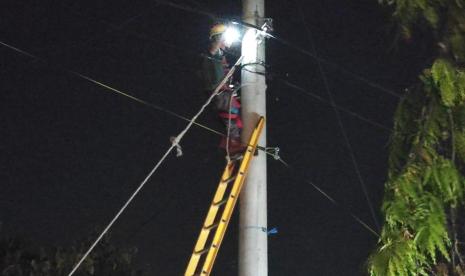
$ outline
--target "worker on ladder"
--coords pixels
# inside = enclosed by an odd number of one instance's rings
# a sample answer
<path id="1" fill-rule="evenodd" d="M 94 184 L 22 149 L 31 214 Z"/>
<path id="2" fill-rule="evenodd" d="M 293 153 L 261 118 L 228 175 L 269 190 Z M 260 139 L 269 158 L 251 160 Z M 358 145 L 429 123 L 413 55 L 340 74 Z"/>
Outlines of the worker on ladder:
<path id="1" fill-rule="evenodd" d="M 241 136 L 242 123 L 240 115 L 240 103 L 237 97 L 237 91 L 232 84 L 231 79 L 227 84 L 223 86 L 218 94 L 214 99 L 214 107 L 217 112 L 219 117 L 226 128 L 227 133 L 227 137 L 223 137 L 220 143 L 220 147 L 225 149 L 231 155 L 236 155 L 241 153 L 245 150 L 245 146 L 241 144 L 240 134 Z M 209 37 L 210 41 L 209 48 L 202 61 L 202 76 L 204 84 L 204 88 L 210 96 L 229 71 L 229 65 L 225 56 L 225 48 L 232 46 L 227 44 L 224 35 L 227 28 L 224 24 L 216 24 L 211 28 Z"/>

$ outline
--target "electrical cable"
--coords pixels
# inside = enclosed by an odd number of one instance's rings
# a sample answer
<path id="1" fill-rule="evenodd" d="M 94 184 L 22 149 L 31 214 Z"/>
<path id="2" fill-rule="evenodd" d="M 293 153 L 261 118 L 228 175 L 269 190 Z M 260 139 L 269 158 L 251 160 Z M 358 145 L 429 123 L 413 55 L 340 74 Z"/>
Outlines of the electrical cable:
<path id="1" fill-rule="evenodd" d="M 60 69 L 93 83 L 106 89 L 121 95 L 146 106 L 166 113 L 170 115 L 178 118 L 185 121 L 190 122 L 190 120 L 186 117 L 167 109 L 155 104 L 146 101 L 131 95 L 118 89 L 112 87 L 99 81 L 93 79 L 87 76 L 75 71 L 60 67 Z M 31 54 L 27 52 L 15 47 L 1 41 L 0 40 L 0 44 L 6 47 L 18 52 L 31 58 L 35 60 L 39 60 L 45 63 L 48 62 L 44 59 L 39 57 Z M 202 124 L 194 122 L 195 125 L 202 128 L 221 136 L 224 136 L 224 134 L 216 130 Z"/>
<path id="2" fill-rule="evenodd" d="M 287 86 L 305 94 L 321 102 L 331 105 L 331 102 L 316 94 L 311 92 L 300 86 L 274 74 L 259 72 L 254 71 L 247 69 L 244 64 L 242 70 L 260 75 L 264 75 L 271 76 L 271 78 L 279 81 Z M 372 120 L 365 117 L 355 112 L 341 106 L 335 104 L 336 108 L 352 116 L 368 123 L 374 126 L 390 132 L 392 132 L 392 129 L 384 125 Z"/>
<path id="3" fill-rule="evenodd" d="M 386 93 L 397 98 L 401 98 L 401 95 L 372 81 L 368 80 L 368 79 L 350 71 L 335 63 L 321 57 L 314 53 L 312 53 L 284 39 L 268 33 L 266 35 L 271 38 L 279 42 L 284 45 L 289 47 L 301 53 L 314 59 L 319 62 L 324 64 L 329 65 L 342 72 L 370 86 Z M 214 20 L 221 21 L 231 21 L 230 19 L 217 16 L 215 14 L 201 10 L 197 8 L 193 8 L 185 5 L 175 3 L 171 1 L 161 0 L 153 0 L 157 3 L 188 12 L 206 16 Z M 247 27 L 256 29 L 262 31 L 260 27 L 238 20 L 233 22 L 246 27 Z"/>
<path id="4" fill-rule="evenodd" d="M 91 20 L 96 21 L 104 25 L 108 28 L 115 31 L 119 31 L 132 36 L 139 38 L 139 39 L 148 41 L 166 46 L 194 56 L 211 59 L 213 59 L 206 54 L 200 53 L 194 50 L 190 50 L 189 48 L 185 47 L 178 46 L 172 43 L 157 39 L 151 37 L 137 32 L 132 31 L 122 28 L 121 24 L 117 25 L 111 23 L 107 21 L 91 15 L 83 14 L 70 8 L 65 6 L 65 8 L 71 13 L 87 19 L 87 20 Z M 239 58 L 240 55 L 237 55 L 234 57 Z"/>
<path id="5" fill-rule="evenodd" d="M 358 216 L 353 213 L 348 206 L 341 204 L 321 188 L 312 181 L 306 180 L 306 176 L 298 176 L 303 174 L 299 171 L 296 168 L 285 161 L 278 155 L 269 152 L 266 148 L 260 149 L 275 160 L 280 162 L 284 167 L 290 171 L 289 175 L 295 178 L 299 181 L 305 182 L 313 187 L 316 191 L 322 195 L 328 200 L 335 206 L 351 217 L 369 232 L 378 238 L 380 237 L 379 233 L 378 233 Z M 145 220 L 137 226 L 135 232 L 129 237 L 133 238 L 135 236 L 154 220 L 155 217 L 160 214 L 160 210 L 154 212 Z"/>
<path id="6" fill-rule="evenodd" d="M 192 118 L 188 124 L 176 137 L 170 146 L 162 157 L 134 192 L 129 198 L 123 206 L 98 237 L 85 253 L 72 270 L 67 276 L 71 276 L 75 273 L 82 263 L 92 251 L 99 242 L 129 205 L 151 177 L 157 170 L 174 148 L 180 145 L 179 144 L 185 135 L 192 126 L 196 120 L 219 92 L 232 75 L 234 73 L 234 69 L 242 62 L 242 56 L 237 61 L 234 66 L 223 79 L 218 85 L 211 95 L 196 114 Z"/>
<path id="7" fill-rule="evenodd" d="M 69 72 L 87 80 L 93 83 L 103 87 L 133 100 L 142 104 L 156 109 L 167 113 L 173 116 L 189 122 L 201 127 L 209 131 L 219 135 L 224 136 L 225 135 L 213 129 L 212 129 L 171 111 L 150 103 L 128 94 L 124 92 L 92 79 L 86 76 L 76 72 L 65 69 Z M 325 192 L 319 187 L 310 181 L 305 181 L 313 187 L 326 198 L 335 205 L 341 208 L 343 208 L 340 204 Z M 34 59 L 44 61 L 43 59 L 33 55 L 27 52 L 15 47 L 0 41 L 0 44 L 4 46 L 20 53 Z M 267 154 L 271 156 L 275 159 L 279 161 L 286 167 L 291 170 L 297 171 L 295 169 L 281 158 L 277 158 L 273 153 L 268 152 L 266 148 L 260 147 L 258 148 L 263 151 Z M 349 214 L 365 228 L 369 231 L 377 236 L 379 236 L 375 231 L 362 220 L 357 216 L 350 212 L 351 211 L 346 210 Z M 146 181 L 152 175 L 154 171 L 144 180 L 143 185 L 145 185 Z M 141 227 L 145 227 L 151 219 L 145 222 Z M 174 143 L 169 149 L 170 153 L 175 146 Z M 117 220 L 115 220 L 111 222 L 111 226 L 112 224 Z M 118 217 L 122 213 L 117 213 Z M 128 204 L 122 207 L 126 208 Z M 100 240 L 103 236 L 99 237 L 99 241 Z M 158 164 L 154 169 L 158 168 Z M 133 196 L 130 200 L 132 201 Z M 151 218 L 154 216 L 149 216 Z M 92 248 L 96 247 L 94 245 Z"/>
<path id="8" fill-rule="evenodd" d="M 343 211 L 354 219 L 367 230 L 374 235 L 379 238 L 380 236 L 376 231 L 356 215 L 352 212 L 350 210 L 348 207 L 341 204 L 332 197 L 320 187 L 313 182 L 309 180 L 305 180 L 303 181 L 309 184 L 317 191 L 321 194 L 327 199 L 334 205 Z M 299 179 L 302 178 L 302 179 L 306 179 L 306 177 L 299 177 L 297 176 L 301 173 L 293 167 L 293 166 L 286 162 L 280 157 L 279 157 L 278 161 L 280 161 L 283 165 L 284 166 L 291 171 L 290 175 Z"/>
<path id="9" fill-rule="evenodd" d="M 182 52 L 204 58 L 212 59 L 213 58 L 205 54 L 195 52 L 189 50 L 184 47 L 180 47 L 170 43 L 159 40 L 156 40 L 148 36 L 125 30 L 120 28 L 136 17 L 140 17 L 140 14 L 125 20 L 122 24 L 116 25 L 112 24 L 104 20 L 93 17 L 89 18 L 100 22 L 113 30 L 123 31 L 127 34 L 135 36 L 141 39 L 171 47 L 182 51 Z M 330 104 L 327 100 L 315 94 L 308 91 L 303 88 L 280 77 L 275 74 L 271 74 L 273 78 L 277 79 L 286 85 L 325 103 Z M 392 132 L 392 129 L 388 127 L 367 118 L 355 112 L 343 107 L 336 105 L 338 109 L 352 116 L 382 129 L 387 130 Z M 171 111 L 167 111 L 160 107 L 146 102 L 145 104 L 153 107 L 153 108 L 170 113 L 174 113 Z M 264 74 L 261 72 L 254 72 L 246 68 L 247 65 L 256 65 L 254 64 L 245 64 L 241 66 L 246 71 L 259 74 Z M 170 114 L 184 120 L 188 119 L 177 114 Z M 182 9 L 180 5 L 176 4 L 170 5 L 169 6 Z M 73 10 L 72 12 L 83 17 L 89 17 L 84 15 Z M 223 136 L 225 135 L 215 130 L 211 130 L 219 135 Z M 266 66 L 263 62 L 259 62 L 255 64 Z M 208 127 L 195 123 L 199 126 L 208 129 Z M 213 15 L 205 11 L 202 15 L 208 14 Z M 164 4 L 169 4 L 165 1 L 160 1 Z M 193 9 L 188 9 L 188 11 L 193 11 Z M 243 23 L 250 27 L 248 23 Z M 143 100 L 136 100 L 140 102 Z M 257 27 L 252 25 L 253 28 Z M 159 0 L 154 2 L 160 2 Z M 123 93 L 117 92 L 123 94 Z"/>
<path id="10" fill-rule="evenodd" d="M 172 116 L 188 122 L 192 121 L 186 117 L 179 114 L 170 110 L 146 101 L 131 95 L 121 90 L 112 87 L 108 85 L 75 71 L 71 70 L 61 67 L 57 66 L 62 70 L 79 77 L 104 88 L 117 94 L 121 95 L 146 106 L 163 112 Z M 0 41 L 0 45 L 2 45 L 12 50 L 16 51 L 33 59 L 38 60 L 44 63 L 48 62 L 44 59 L 39 57 L 31 54 L 25 51 Z M 226 135 L 214 129 L 199 123 L 194 122 L 194 126 L 195 125 L 219 136 L 225 137 Z M 265 151 L 264 147 L 258 145 L 257 149 Z M 239 87 L 242 87 L 248 84 L 243 84 Z"/>
<path id="11" fill-rule="evenodd" d="M 367 118 L 357 113 L 339 105 L 335 104 L 334 105 L 337 109 L 346 113 L 354 117 L 381 129 L 391 132 L 393 131 L 391 128 L 386 126 L 382 124 Z M 279 79 L 278 80 L 287 86 L 307 95 L 321 102 L 323 102 L 331 106 L 331 102 L 318 95 L 307 90 L 306 89 L 299 86 L 286 80 L 277 78 Z"/>
<path id="12" fill-rule="evenodd" d="M 169 110 L 145 101 L 102 83 L 72 70 L 64 69 L 66 71 L 89 81 L 133 100 L 140 103 L 164 112 L 181 119 L 189 122 L 188 128 L 189 127 L 194 124 L 219 135 L 224 136 L 224 134 L 196 122 Z M 117 215 L 111 222 L 89 250 L 86 256 L 95 247 L 98 242 L 114 223 L 129 204 L 161 164 L 166 157 L 179 142 L 179 139 L 176 144 L 174 142 L 159 162 L 141 184 L 141 185 L 129 199 Z M 45 60 L 20 49 L 0 41 L 0 44 L 4 46 L 29 57 L 36 60 L 40 60 L 46 62 Z M 335 205 L 342 208 L 340 204 L 320 188 L 312 182 L 307 181 L 313 187 Z M 372 233 L 378 236 L 378 234 L 358 217 L 349 211 L 350 216 L 352 217 L 368 230 Z M 285 166 L 290 169 L 294 168 L 280 158 L 278 160 Z M 266 148 L 259 147 L 267 154 L 274 157 L 276 160 L 276 156 L 268 152 Z M 71 272 L 70 275 L 75 272 Z M 77 269 L 78 266 L 74 268 Z"/>
<path id="13" fill-rule="evenodd" d="M 122 95 L 140 103 L 166 113 L 183 120 L 190 122 L 188 118 L 154 104 L 145 101 L 114 88 L 90 78 L 84 75 L 74 71 L 65 69 L 69 72 L 105 88 Z M 33 55 L 27 52 L 13 46 L 7 44 L 0 41 L 2 45 L 18 52 L 31 58 L 44 61 L 43 59 Z M 361 116 L 346 109 L 339 107 L 338 108 L 358 118 L 382 128 L 390 130 L 386 127 L 362 117 Z M 194 122 L 194 124 L 218 135 L 225 136 L 220 132 L 215 130 L 201 124 Z M 289 82 L 285 81 L 286 84 L 303 92 L 306 90 Z M 333 199 L 323 192 L 320 188 L 315 187 L 332 202 L 334 203 L 334 199 Z M 324 99 L 314 94 L 308 94 L 321 101 Z M 288 166 L 289 165 L 282 160 L 280 160 L 284 165 Z M 353 215 L 357 220 L 361 220 Z M 265 150 L 264 149 L 260 147 L 261 150 Z"/>
<path id="14" fill-rule="evenodd" d="M 365 196 L 368 206 L 377 229 L 381 229 L 372 203 L 365 183 L 361 174 L 358 163 L 356 159 L 355 154 L 342 121 L 341 117 L 335 103 L 334 97 L 332 93 L 325 73 L 320 61 L 318 61 L 318 67 L 325 86 L 325 89 L 327 93 L 336 116 L 337 120 L 339 126 L 344 139 L 345 143 L 350 155 L 355 171 L 363 192 Z M 307 25 L 299 0 L 295 0 L 296 7 L 301 17 L 304 26 L 307 32 L 312 49 L 314 53 L 317 53 L 314 40 L 313 40 L 311 32 Z"/>
<path id="15" fill-rule="evenodd" d="M 73 48 L 86 46 L 92 42 L 93 42 L 93 46 L 100 39 L 102 39 L 103 35 L 104 35 L 117 31 L 123 31 L 124 28 L 130 23 L 134 21 L 138 18 L 145 16 L 146 14 L 150 12 L 150 10 L 148 9 L 142 12 L 131 17 L 125 20 L 121 23 L 117 25 L 113 25 L 113 28 L 107 28 L 106 32 L 96 37 L 92 37 L 83 41 L 77 42 L 79 43 L 73 42 L 75 41 L 70 42 Z M 56 47 L 53 51 L 54 53 L 58 50 L 61 49 Z M 58 45 L 61 47 L 64 45 Z M 104 24 L 107 26 L 108 27 L 108 24 Z M 104 23 L 102 20 L 102 24 Z"/>

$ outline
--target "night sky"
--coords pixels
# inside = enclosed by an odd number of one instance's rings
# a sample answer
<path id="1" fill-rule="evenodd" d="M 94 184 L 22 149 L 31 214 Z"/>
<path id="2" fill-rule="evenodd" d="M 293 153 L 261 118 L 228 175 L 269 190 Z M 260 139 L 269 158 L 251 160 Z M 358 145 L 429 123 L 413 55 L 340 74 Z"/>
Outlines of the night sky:
<path id="1" fill-rule="evenodd" d="M 210 18 L 148 1 L 50 1 L 2 0 L 0 4 L 0 41 L 28 52 L 45 60 L 36 60 L 0 46 L 0 128 L 0 172 L 1 178 L 0 207 L 1 235 L 19 235 L 45 246 L 70 246 L 75 242 L 88 239 L 93 231 L 101 231 L 170 145 L 169 137 L 179 134 L 186 122 L 113 93 L 66 71 L 72 70 L 190 118 L 205 101 L 197 77 L 199 55 L 207 47 Z M 378 240 L 346 213 L 348 209 L 374 228 L 374 224 L 332 107 L 288 86 L 282 80 L 295 84 L 318 96 L 328 99 L 316 60 L 274 40 L 267 40 L 267 62 L 274 77 L 268 81 L 268 144 L 281 148 L 281 157 L 296 169 L 292 171 L 269 158 L 268 219 L 270 228 L 277 227 L 280 233 L 269 237 L 269 275 L 362 275 L 366 258 Z M 224 164 L 223 153 L 217 148 L 219 136 L 194 126 L 182 142 L 184 156 L 178 159 L 173 154 L 153 177 L 111 231 L 112 240 L 121 246 L 138 248 L 137 264 L 154 275 L 179 275 L 183 273 Z M 379 6 L 377 1 L 287 1 L 267 0 L 266 14 L 274 20 L 275 35 L 312 52 L 311 42 L 298 10 L 302 10 L 319 56 L 357 75 L 399 94 L 417 80 L 417 76 L 431 60 L 432 52 L 421 39 L 396 44 L 389 8 Z M 341 117 L 378 217 L 386 178 L 389 132 L 341 111 Z M 333 66 L 322 64 L 337 104 L 387 127 L 392 128 L 392 117 L 399 98 L 367 84 Z M 236 212 L 215 265 L 214 275 L 237 275 L 237 216 Z M 241 1 L 186 1 L 177 2 L 224 17 L 237 18 L 241 13 Z M 200 117 L 200 122 L 222 132 L 222 127 L 211 110 Z M 345 207 L 337 208 L 305 181 L 312 181 Z"/>

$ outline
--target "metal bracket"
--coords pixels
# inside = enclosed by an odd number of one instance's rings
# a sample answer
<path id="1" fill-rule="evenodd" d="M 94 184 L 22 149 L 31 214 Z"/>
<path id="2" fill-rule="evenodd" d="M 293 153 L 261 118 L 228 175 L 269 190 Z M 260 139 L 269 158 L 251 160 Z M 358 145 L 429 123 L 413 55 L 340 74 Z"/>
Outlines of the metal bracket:
<path id="1" fill-rule="evenodd" d="M 272 147 L 270 148 L 265 148 L 265 151 L 266 153 L 271 155 L 276 160 L 280 160 L 279 151 L 280 153 L 280 148 L 278 147 Z"/>
<path id="2" fill-rule="evenodd" d="M 263 18 L 262 30 L 268 33 L 274 31 L 273 24 L 273 19 L 271 18 Z"/>

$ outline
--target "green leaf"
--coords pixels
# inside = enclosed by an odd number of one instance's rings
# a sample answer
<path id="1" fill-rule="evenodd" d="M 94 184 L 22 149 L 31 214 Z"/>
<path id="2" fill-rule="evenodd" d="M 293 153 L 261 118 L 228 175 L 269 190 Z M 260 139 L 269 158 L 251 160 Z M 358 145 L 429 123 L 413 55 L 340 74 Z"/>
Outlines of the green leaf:
<path id="1" fill-rule="evenodd" d="M 438 15 L 436 11 L 433 7 L 429 6 L 424 8 L 423 15 L 433 28 L 437 28 L 438 23 L 439 19 Z"/>
<path id="2" fill-rule="evenodd" d="M 433 65 L 431 71 L 433 79 L 440 91 L 441 98 L 444 105 L 449 107 L 454 105 L 455 100 L 457 95 L 456 87 L 455 86 L 456 74 L 455 70 L 450 63 L 442 59 L 438 59 Z"/>

